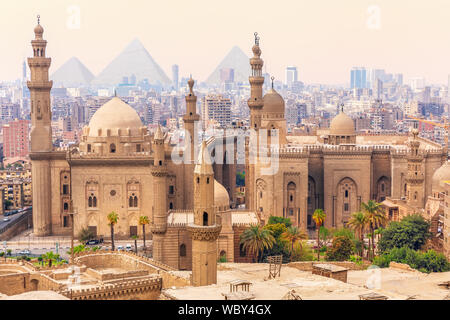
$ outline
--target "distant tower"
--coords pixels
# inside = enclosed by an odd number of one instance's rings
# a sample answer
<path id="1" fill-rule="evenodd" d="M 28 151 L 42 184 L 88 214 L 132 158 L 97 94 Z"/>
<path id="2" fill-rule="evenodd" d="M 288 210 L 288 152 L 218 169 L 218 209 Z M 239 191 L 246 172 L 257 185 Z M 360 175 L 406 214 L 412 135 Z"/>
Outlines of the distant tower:
<path id="1" fill-rule="evenodd" d="M 252 71 L 252 73 L 249 79 L 250 84 L 251 88 L 250 97 L 248 101 L 248 105 L 250 109 L 250 128 L 257 130 L 260 128 L 261 120 L 260 111 L 263 106 L 263 98 L 262 89 L 264 82 L 264 78 L 262 74 L 263 60 L 260 58 L 261 54 L 261 50 L 259 46 L 259 37 L 255 31 L 255 44 L 252 49 L 254 56 L 250 59 L 250 63 Z"/>
<path id="2" fill-rule="evenodd" d="M 415 128 L 411 129 L 412 137 L 409 141 L 409 152 L 407 156 L 408 170 L 406 178 L 407 190 L 407 201 L 409 205 L 422 208 L 424 207 L 424 183 L 423 160 L 423 155 L 419 152 L 420 142 L 417 138 L 418 134 L 418 130 Z"/>
<path id="3" fill-rule="evenodd" d="M 47 41 L 43 39 L 43 34 L 44 30 L 40 23 L 40 19 L 38 15 L 38 25 L 34 28 L 35 39 L 31 41 L 33 52 L 33 57 L 28 59 L 28 64 L 30 68 L 30 80 L 26 83 L 30 91 L 31 109 L 31 149 L 30 158 L 32 161 L 32 174 L 33 184 L 32 188 L 33 204 L 33 222 L 34 234 L 37 236 L 51 235 L 51 178 L 50 159 L 52 148 L 52 138 L 50 96 L 50 91 L 52 87 L 52 81 L 49 81 L 48 72 L 52 59 L 45 56 L 45 52 Z"/>
<path id="4" fill-rule="evenodd" d="M 194 174 L 194 220 L 193 224 L 189 224 L 187 228 L 191 235 L 192 241 L 192 286 L 204 286 L 217 283 L 217 241 L 221 228 L 221 223 L 216 216 L 216 209 L 214 205 L 214 174 L 208 150 L 205 141 L 203 141 L 199 155 L 198 162 L 195 167 Z"/>
<path id="5" fill-rule="evenodd" d="M 173 84 L 175 91 L 178 91 L 178 86 L 179 80 L 178 82 L 179 76 L 179 66 L 175 64 L 172 67 L 172 78 Z"/>
<path id="6" fill-rule="evenodd" d="M 159 125 L 153 139 L 154 149 L 154 163 L 151 171 L 153 178 L 153 186 L 154 190 L 153 194 L 154 198 L 153 215 L 153 224 L 151 228 L 153 239 L 153 257 L 155 260 L 163 262 L 163 242 L 167 227 L 167 202 L 166 198 L 167 194 L 167 188 L 166 184 L 167 170 L 165 160 L 164 140 L 164 136 Z"/>

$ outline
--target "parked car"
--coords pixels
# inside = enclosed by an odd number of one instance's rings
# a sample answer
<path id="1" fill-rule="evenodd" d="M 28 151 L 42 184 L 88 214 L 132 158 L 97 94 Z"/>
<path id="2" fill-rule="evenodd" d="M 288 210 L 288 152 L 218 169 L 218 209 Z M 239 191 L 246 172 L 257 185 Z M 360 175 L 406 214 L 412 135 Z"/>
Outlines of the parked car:
<path id="1" fill-rule="evenodd" d="M 27 249 L 25 249 L 21 251 L 17 254 L 22 255 L 30 255 L 31 253 L 31 251 Z"/>
<path id="2" fill-rule="evenodd" d="M 117 247 L 117 251 L 125 250 L 124 249 L 122 245 L 118 245 Z"/>
<path id="3" fill-rule="evenodd" d="M 10 219 L 5 217 L 3 220 L 3 222 L 6 222 L 10 220 Z"/>
<path id="4" fill-rule="evenodd" d="M 126 244 L 126 251 L 131 251 L 132 249 L 132 248 L 131 244 Z"/>
<path id="5" fill-rule="evenodd" d="M 96 245 L 100 243 L 100 241 L 96 239 L 90 239 L 92 240 L 88 240 L 85 244 L 86 245 Z"/>

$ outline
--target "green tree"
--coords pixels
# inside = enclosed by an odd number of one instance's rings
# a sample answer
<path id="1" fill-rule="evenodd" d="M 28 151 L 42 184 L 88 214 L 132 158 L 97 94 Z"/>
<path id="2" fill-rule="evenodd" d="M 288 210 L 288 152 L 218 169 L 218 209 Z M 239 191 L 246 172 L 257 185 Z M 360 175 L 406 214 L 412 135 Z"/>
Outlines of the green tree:
<path id="1" fill-rule="evenodd" d="M 108 214 L 107 219 L 109 223 L 108 224 L 110 225 L 111 233 L 112 251 L 116 250 L 115 249 L 114 240 L 114 225 L 117 224 L 118 220 L 119 219 L 118 214 L 113 211 L 112 212 Z"/>
<path id="2" fill-rule="evenodd" d="M 59 255 L 55 254 L 51 251 L 42 255 L 43 260 L 47 260 L 49 268 L 50 267 L 52 267 L 53 260 L 54 261 L 56 261 L 59 257 Z"/>
<path id="3" fill-rule="evenodd" d="M 290 258 L 290 254 L 288 250 L 288 244 L 286 240 L 282 238 L 282 234 L 286 232 L 289 229 L 282 223 L 277 223 L 273 224 L 268 224 L 263 227 L 263 229 L 269 230 L 273 236 L 275 241 L 272 247 L 268 248 L 264 250 L 260 260 L 263 261 L 266 256 L 282 255 L 284 259 L 288 260 Z"/>
<path id="4" fill-rule="evenodd" d="M 87 228 L 82 228 L 79 233 L 78 236 L 78 240 L 81 242 L 85 242 L 90 240 L 94 238 L 95 237 L 94 233 Z"/>
<path id="5" fill-rule="evenodd" d="M 386 222 L 386 218 L 384 213 L 381 209 L 381 204 L 369 199 L 367 203 L 362 202 L 361 206 L 366 218 L 366 222 L 370 231 L 371 240 L 372 260 L 375 255 L 374 231 L 381 226 Z"/>
<path id="6" fill-rule="evenodd" d="M 242 233 L 240 241 L 244 250 L 248 252 L 255 257 L 259 263 L 259 258 L 260 254 L 262 254 L 264 250 L 272 248 L 273 244 L 275 243 L 275 239 L 271 231 L 263 228 L 257 225 L 253 225 L 248 228 Z"/>
<path id="7" fill-rule="evenodd" d="M 317 258 L 319 262 L 320 260 L 320 228 L 324 223 L 326 216 L 325 211 L 324 213 L 323 209 L 316 209 L 313 214 L 312 219 L 315 221 L 317 230 Z"/>
<path id="8" fill-rule="evenodd" d="M 364 253 L 363 251 L 364 249 L 364 230 L 366 226 L 366 217 L 363 212 L 360 211 L 358 212 L 353 213 L 349 221 L 348 222 L 349 227 L 353 229 L 361 243 L 360 256 L 362 257 Z"/>
<path id="9" fill-rule="evenodd" d="M 296 227 L 292 226 L 288 228 L 287 229 L 287 230 L 281 234 L 281 238 L 287 242 L 290 243 L 289 250 L 291 256 L 291 260 L 292 260 L 292 256 L 294 253 L 294 245 L 296 244 L 301 246 L 302 244 L 301 240 L 304 240 L 308 238 L 307 234 L 302 230 Z"/>
<path id="10" fill-rule="evenodd" d="M 421 249 L 426 242 L 431 236 L 430 227 L 430 223 L 423 218 L 420 214 L 415 214 L 404 217 L 401 221 L 391 222 L 386 228 L 382 230 L 378 246 L 380 252 L 384 252 L 391 249 L 396 248 L 407 247 L 416 250 Z"/>
<path id="11" fill-rule="evenodd" d="M 245 172 L 237 172 L 236 175 L 236 186 L 245 186 Z"/>
<path id="12" fill-rule="evenodd" d="M 333 238 L 331 249 L 327 250 L 327 260 L 334 261 L 343 261 L 348 260 L 353 252 L 354 246 L 353 242 L 352 241 L 349 237 L 345 236 L 338 236 Z"/>
<path id="13" fill-rule="evenodd" d="M 290 219 L 289 218 L 285 218 L 277 216 L 270 216 L 268 221 L 267 224 L 279 224 L 277 223 L 283 224 L 287 227 L 293 226 L 292 225 L 292 223 Z"/>
<path id="14" fill-rule="evenodd" d="M 143 233 L 143 244 L 144 250 L 146 247 L 146 239 L 145 230 L 145 226 L 150 223 L 148 216 L 140 216 L 139 219 L 139 223 L 142 227 Z"/>

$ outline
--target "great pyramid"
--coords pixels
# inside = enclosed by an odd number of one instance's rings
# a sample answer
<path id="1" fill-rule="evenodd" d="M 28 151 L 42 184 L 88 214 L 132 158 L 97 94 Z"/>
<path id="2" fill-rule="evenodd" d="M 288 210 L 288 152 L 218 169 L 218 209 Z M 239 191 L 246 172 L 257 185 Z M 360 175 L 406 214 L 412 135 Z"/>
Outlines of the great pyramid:
<path id="1" fill-rule="evenodd" d="M 108 64 L 104 70 L 92 81 L 92 84 L 97 85 L 116 85 L 122 82 L 123 77 L 129 77 L 134 74 L 138 82 L 146 78 L 150 84 L 157 85 L 167 86 L 171 85 L 171 81 L 160 67 L 154 60 L 142 44 L 138 39 L 134 39 L 112 62 Z"/>
<path id="2" fill-rule="evenodd" d="M 85 86 L 89 84 L 92 80 L 94 76 L 84 65 L 78 58 L 72 57 L 67 61 L 58 69 L 51 75 L 50 79 L 54 81 L 55 87 L 63 86 L 64 87 L 76 87 Z"/>
<path id="3" fill-rule="evenodd" d="M 251 74 L 251 68 L 249 62 L 249 58 L 238 46 L 234 46 L 221 62 L 216 68 L 211 75 L 207 78 L 206 83 L 211 84 L 220 84 L 220 70 L 224 68 L 230 68 L 234 69 L 234 82 L 248 82 L 249 75 Z"/>

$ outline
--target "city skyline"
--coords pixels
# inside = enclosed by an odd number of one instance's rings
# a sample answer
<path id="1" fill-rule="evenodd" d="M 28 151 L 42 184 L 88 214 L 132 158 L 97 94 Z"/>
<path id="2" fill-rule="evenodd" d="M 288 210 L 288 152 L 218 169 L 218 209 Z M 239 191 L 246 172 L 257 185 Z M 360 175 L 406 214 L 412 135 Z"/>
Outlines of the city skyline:
<path id="1" fill-rule="evenodd" d="M 3 61 L 9 61 L 2 65 L 2 80 L 14 80 L 20 77 L 23 59 L 30 55 L 28 44 L 31 29 L 36 24 L 36 15 L 40 13 L 42 22 L 46 29 L 46 37 L 50 43 L 48 50 L 53 60 L 50 74 L 73 56 L 78 57 L 96 76 L 133 38 L 139 38 L 167 75 L 171 73 L 171 66 L 177 63 L 180 67 L 180 77 L 190 74 L 200 81 L 204 81 L 220 61 L 234 45 L 248 49 L 254 31 L 260 33 L 267 71 L 283 82 L 285 66 L 295 65 L 302 70 L 300 80 L 307 83 L 348 84 L 348 70 L 359 65 L 369 68 L 381 68 L 405 75 L 405 84 L 413 77 L 424 77 L 429 83 L 446 85 L 450 68 L 450 63 L 446 57 L 450 49 L 450 44 L 442 39 L 448 38 L 450 28 L 446 19 L 439 19 L 450 7 L 445 1 L 436 0 L 426 4 L 418 1 L 410 1 L 407 7 L 382 1 L 350 1 L 348 8 L 327 0 L 320 4 L 288 2 L 282 2 L 273 8 L 265 1 L 240 3 L 238 11 L 230 4 L 211 4 L 201 1 L 190 3 L 147 4 L 143 3 L 129 5 L 118 3 L 108 4 L 108 12 L 102 10 L 107 4 L 101 0 L 91 4 L 87 1 L 53 2 L 44 0 L 36 4 L 26 0 L 19 4 L 1 3 L 0 18 L 14 33 L 5 28 L 0 31 L 9 48 L 2 50 Z M 246 55 L 251 56 L 251 51 L 244 49 Z M 402 25 L 396 23 L 401 16 Z M 22 19 L 14 18 L 20 15 Z"/>

